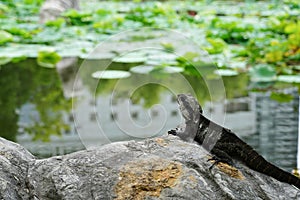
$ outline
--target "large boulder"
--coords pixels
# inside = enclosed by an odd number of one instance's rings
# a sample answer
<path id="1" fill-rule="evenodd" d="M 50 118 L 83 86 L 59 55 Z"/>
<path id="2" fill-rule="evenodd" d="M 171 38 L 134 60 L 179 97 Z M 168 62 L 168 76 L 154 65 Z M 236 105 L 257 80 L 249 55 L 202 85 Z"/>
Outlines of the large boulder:
<path id="1" fill-rule="evenodd" d="M 35 161 L 35 158 L 29 152 L 19 145 L 15 143 L 11 142 L 0 137 L 0 199 L 29 199 L 29 193 L 30 191 L 28 187 L 28 173 L 29 165 Z"/>
<path id="2" fill-rule="evenodd" d="M 90 150 L 79 151 L 68 155 L 52 157 L 45 159 L 35 159 L 30 153 L 20 146 L 4 139 L 0 139 L 0 164 L 1 168 L 0 175 L 0 199 L 73 199 L 114 199 L 118 200 L 127 199 L 233 199 L 300 199 L 300 191 L 289 184 L 282 183 L 270 177 L 254 171 L 238 162 L 235 163 L 236 168 L 220 163 L 210 171 L 211 162 L 206 162 L 210 155 L 199 145 L 185 142 L 174 136 L 163 136 L 156 138 L 148 139 L 141 141 L 130 141 L 113 143 Z"/>

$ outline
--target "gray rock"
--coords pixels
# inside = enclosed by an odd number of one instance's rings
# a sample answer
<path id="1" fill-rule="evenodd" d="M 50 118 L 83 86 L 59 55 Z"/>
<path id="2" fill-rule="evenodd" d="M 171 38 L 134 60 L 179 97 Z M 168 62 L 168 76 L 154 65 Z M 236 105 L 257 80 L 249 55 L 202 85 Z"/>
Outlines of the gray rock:
<path id="1" fill-rule="evenodd" d="M 15 143 L 10 142 L 0 137 L 0 195 L 0 199 L 29 199 L 29 193 L 27 173 L 30 163 L 34 162 L 34 158 L 29 152 L 19 145 Z"/>
<path id="2" fill-rule="evenodd" d="M 206 161 L 210 156 L 201 146 L 191 143 L 187 143 L 174 136 L 165 136 L 141 141 L 133 141 L 113 143 L 90 150 L 81 151 L 63 156 L 52 157 L 47 159 L 36 159 L 27 151 L 19 145 L 0 138 L 0 163 L 1 167 L 0 176 L 0 199 L 73 199 L 99 199 L 104 200 L 114 199 L 118 200 L 129 199 L 146 199 L 150 200 L 161 199 L 267 199 L 300 199 L 300 192 L 291 185 L 279 182 L 272 178 L 249 169 L 241 163 L 235 162 L 237 169 L 221 163 L 209 171 L 211 163 Z"/>
<path id="3" fill-rule="evenodd" d="M 74 9 L 78 10 L 79 8 L 79 0 L 45 0 L 40 10 L 40 23 L 44 23 L 48 21 L 54 20 L 58 17 L 59 17 L 61 13 L 69 9 Z"/>

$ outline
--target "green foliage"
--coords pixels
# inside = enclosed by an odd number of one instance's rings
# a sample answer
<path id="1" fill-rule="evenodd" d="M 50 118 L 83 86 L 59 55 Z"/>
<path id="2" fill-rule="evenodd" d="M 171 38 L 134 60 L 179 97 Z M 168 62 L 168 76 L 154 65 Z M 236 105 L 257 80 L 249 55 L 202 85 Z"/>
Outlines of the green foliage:
<path id="1" fill-rule="evenodd" d="M 288 8 L 295 9 L 299 9 L 300 8 L 299 1 L 297 0 L 284 0 L 284 3 L 290 7 Z"/>
<path id="2" fill-rule="evenodd" d="M 84 57 L 100 42 L 106 39 L 112 34 L 131 29 L 136 29 L 141 27 L 164 28 L 172 28 L 181 33 L 185 33 L 201 48 L 206 50 L 211 56 L 213 62 L 217 63 L 218 67 L 231 68 L 237 72 L 249 70 L 254 66 L 267 63 L 278 75 L 296 75 L 300 72 L 292 66 L 300 65 L 300 12 L 299 3 L 295 0 L 286 0 L 280 3 L 267 1 L 258 3 L 254 1 L 245 3 L 235 2 L 234 7 L 232 3 L 199 1 L 174 1 L 160 2 L 156 1 L 116 2 L 103 2 L 99 3 L 87 2 L 83 4 L 81 10 L 68 10 L 55 20 L 46 22 L 45 25 L 37 23 L 39 19 L 38 12 L 43 0 L 5 0 L 0 3 L 0 42 L 1 48 L 0 57 L 18 57 L 23 56 L 38 57 L 39 64 L 53 63 L 47 66 L 53 67 L 56 61 L 41 62 L 42 55 L 38 54 L 38 49 L 43 46 L 50 46 L 55 48 L 60 56 L 75 56 Z M 187 58 L 192 55 L 183 55 L 178 61 L 180 67 L 185 68 L 185 73 L 196 75 L 195 67 L 211 65 L 211 63 L 205 63 L 199 58 Z M 156 35 L 136 32 L 136 35 L 125 38 L 126 42 L 137 42 L 155 39 Z M 161 42 L 162 47 L 167 51 L 173 51 L 176 43 L 176 38 L 174 44 Z M 32 44 L 39 44 L 38 48 L 33 48 Z M 236 67 L 242 62 L 243 69 Z"/>
<path id="3" fill-rule="evenodd" d="M 107 16 L 113 13 L 111 12 L 113 11 L 111 11 L 107 9 L 99 8 L 101 9 L 96 10 L 96 12 L 95 12 L 97 15 L 102 17 Z"/>
<path id="4" fill-rule="evenodd" d="M 275 81 L 276 79 L 276 72 L 272 66 L 270 65 L 258 65 L 250 69 L 251 80 L 255 82 L 266 82 Z"/>
<path id="5" fill-rule="evenodd" d="M 91 23 L 92 21 L 92 14 L 88 12 L 80 12 L 76 10 L 72 9 L 69 10 L 62 14 L 63 17 L 66 17 L 71 25 L 86 25 Z"/>
<path id="6" fill-rule="evenodd" d="M 39 30 L 32 38 L 25 40 L 26 42 L 36 44 L 41 44 L 50 45 L 63 40 L 63 33 L 59 32 L 57 33 L 56 29 L 52 27 L 48 29 Z"/>
<path id="7" fill-rule="evenodd" d="M 6 12 L 8 12 L 9 9 L 8 6 L 5 5 L 0 2 L 0 18 L 5 16 Z"/>
<path id="8" fill-rule="evenodd" d="M 141 26 L 162 27 L 171 27 L 173 23 L 177 16 L 173 8 L 167 4 L 164 4 L 160 2 L 156 2 L 152 3 L 148 2 L 150 3 L 137 4 L 139 5 L 135 6 L 126 14 L 125 19 L 135 21 L 133 22 L 138 22 Z"/>
<path id="9" fill-rule="evenodd" d="M 100 20 L 93 23 L 93 27 L 97 32 L 102 33 L 102 32 L 104 33 L 108 31 L 106 30 L 116 29 L 122 25 L 124 21 L 124 17 L 119 15 L 115 15 L 102 19 L 98 19 Z"/>
<path id="10" fill-rule="evenodd" d="M 33 5 L 31 4 L 40 5 L 45 1 L 43 0 L 24 0 L 24 3 L 26 4 L 30 4 Z"/>
<path id="11" fill-rule="evenodd" d="M 40 66 L 48 68 L 54 68 L 56 65 L 61 59 L 61 58 L 54 50 L 48 49 L 50 50 L 42 50 L 38 52 L 38 56 L 37 61 Z"/>
<path id="12" fill-rule="evenodd" d="M 247 41 L 249 38 L 248 34 L 254 30 L 254 29 L 253 25 L 244 22 L 240 19 L 235 17 L 236 18 L 232 18 L 226 19 L 228 18 L 215 17 L 211 22 L 210 27 L 211 27 L 207 32 L 207 37 L 210 37 L 221 38 L 227 42 L 230 43 L 239 43 Z"/>
<path id="13" fill-rule="evenodd" d="M 56 19 L 51 21 L 48 21 L 44 24 L 47 26 L 59 28 L 63 26 L 65 23 L 65 19 L 64 18 L 60 18 L 60 17 Z"/>
<path id="14" fill-rule="evenodd" d="M 172 43 L 161 43 L 161 44 L 163 47 L 165 51 L 169 52 L 173 52 L 175 49 Z"/>
<path id="15" fill-rule="evenodd" d="M 211 38 L 207 38 L 207 42 L 208 41 L 210 45 L 209 47 L 205 47 L 204 49 L 210 54 L 217 54 L 222 53 L 227 46 L 226 42 L 223 39 L 219 38 L 214 38 L 216 39 Z"/>
<path id="16" fill-rule="evenodd" d="M 289 102 L 293 100 L 294 98 L 294 96 L 290 94 L 286 94 L 278 92 L 272 92 L 270 96 L 271 99 L 282 103 L 287 102 Z"/>
<path id="17" fill-rule="evenodd" d="M 16 26 L 12 27 L 11 27 L 5 30 L 13 35 L 19 36 L 25 39 L 27 38 L 31 38 L 32 36 L 32 34 L 28 31 L 26 29 L 20 28 Z"/>
<path id="18" fill-rule="evenodd" d="M 0 45 L 2 45 L 9 42 L 13 41 L 13 36 L 9 33 L 5 31 L 1 30 L 0 31 Z"/>

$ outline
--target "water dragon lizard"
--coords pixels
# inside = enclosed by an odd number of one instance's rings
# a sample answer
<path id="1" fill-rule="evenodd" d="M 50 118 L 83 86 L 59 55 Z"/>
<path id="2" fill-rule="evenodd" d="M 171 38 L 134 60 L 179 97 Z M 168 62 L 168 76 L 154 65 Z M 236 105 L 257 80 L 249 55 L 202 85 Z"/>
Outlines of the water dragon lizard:
<path id="1" fill-rule="evenodd" d="M 219 125 L 213 122 L 204 116 L 202 109 L 197 100 L 191 94 L 179 94 L 177 100 L 182 115 L 185 121 L 185 123 L 181 125 L 174 130 L 170 130 L 169 134 L 175 135 L 181 138 L 182 140 L 190 142 L 196 142 L 202 146 L 214 156 L 208 160 L 213 160 L 214 162 L 210 169 L 216 164 L 220 162 L 226 163 L 233 166 L 233 159 L 241 161 L 250 168 L 254 170 L 272 177 L 282 182 L 288 183 L 293 185 L 300 189 L 300 179 L 297 177 L 283 170 L 267 161 L 250 146 L 239 138 L 239 137 L 230 130 Z"/>

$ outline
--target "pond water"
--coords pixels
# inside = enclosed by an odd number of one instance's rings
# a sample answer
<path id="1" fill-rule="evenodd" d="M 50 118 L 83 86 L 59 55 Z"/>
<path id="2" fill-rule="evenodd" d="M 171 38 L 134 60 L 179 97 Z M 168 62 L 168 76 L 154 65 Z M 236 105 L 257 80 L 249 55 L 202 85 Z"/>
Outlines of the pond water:
<path id="1" fill-rule="evenodd" d="M 299 97 L 298 90 L 294 88 L 285 89 L 281 91 L 292 96 L 290 102 L 280 103 L 271 99 L 271 92 L 249 92 L 250 83 L 247 74 L 243 74 L 207 79 L 176 71 L 164 72 L 152 70 L 150 74 L 147 68 L 131 70 L 142 63 L 120 63 L 116 62 L 106 67 L 110 60 L 79 60 L 71 58 L 63 60 L 66 64 L 55 69 L 44 68 L 37 65 L 35 60 L 30 59 L 17 63 L 13 63 L 1 66 L 0 80 L 2 88 L 0 93 L 1 97 L 0 105 L 1 109 L 0 132 L 1 136 L 17 142 L 24 146 L 39 157 L 44 157 L 64 154 L 87 148 L 91 148 L 111 142 L 134 139 L 138 140 L 165 134 L 169 130 L 176 127 L 182 120 L 176 101 L 176 93 L 191 93 L 196 95 L 204 110 L 205 115 L 211 119 L 229 128 L 251 145 L 268 160 L 284 169 L 291 171 L 297 165 L 297 146 L 299 107 Z M 109 69 L 127 71 L 130 75 L 122 73 L 113 73 L 99 80 L 95 72 Z M 116 78 L 121 74 L 121 78 Z"/>

